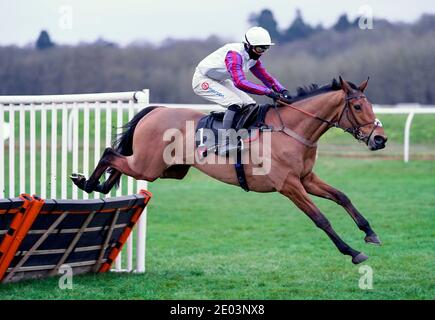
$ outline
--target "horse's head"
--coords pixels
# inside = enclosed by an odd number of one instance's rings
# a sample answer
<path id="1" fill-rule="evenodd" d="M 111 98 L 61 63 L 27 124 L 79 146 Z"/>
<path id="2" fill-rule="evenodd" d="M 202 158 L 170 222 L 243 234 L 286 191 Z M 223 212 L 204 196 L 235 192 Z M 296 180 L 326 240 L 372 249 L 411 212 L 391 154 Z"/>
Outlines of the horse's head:
<path id="1" fill-rule="evenodd" d="M 368 79 L 364 81 L 357 87 L 345 81 L 340 77 L 340 82 L 342 90 L 345 92 L 345 105 L 339 116 L 337 123 L 339 127 L 352 134 L 357 140 L 365 142 L 369 149 L 373 151 L 376 150 L 383 149 L 387 140 L 384 130 L 381 123 L 374 114 L 372 105 L 368 100 L 364 94 L 366 88 L 368 83 Z"/>

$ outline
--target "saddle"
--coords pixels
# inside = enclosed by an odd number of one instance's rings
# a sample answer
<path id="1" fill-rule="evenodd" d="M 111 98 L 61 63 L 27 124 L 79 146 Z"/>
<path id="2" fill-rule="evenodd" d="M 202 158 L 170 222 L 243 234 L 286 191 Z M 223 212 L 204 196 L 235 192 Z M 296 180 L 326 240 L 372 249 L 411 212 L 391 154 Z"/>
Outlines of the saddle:
<path id="1" fill-rule="evenodd" d="M 233 129 L 237 131 L 240 135 L 239 144 L 240 151 L 245 148 L 244 142 L 252 140 L 257 136 L 259 132 L 271 129 L 264 123 L 265 118 L 267 111 L 274 105 L 268 104 L 262 105 L 249 105 L 242 108 L 236 115 L 233 122 L 234 124 Z M 217 112 L 213 111 L 199 120 L 196 130 L 196 144 L 198 151 L 203 153 L 202 156 L 206 157 L 209 151 L 217 153 L 219 145 L 218 136 L 219 138 L 219 132 L 223 127 L 222 123 L 225 112 Z M 214 135 L 204 135 L 204 128 L 212 131 Z"/>
<path id="2" fill-rule="evenodd" d="M 238 147 L 236 153 L 236 157 L 235 170 L 239 184 L 245 191 L 249 191 L 249 187 L 246 178 L 243 165 L 241 161 L 241 152 L 250 146 L 248 142 L 255 140 L 261 131 L 272 130 L 269 126 L 265 124 L 266 113 L 274 105 L 268 104 L 263 105 L 250 105 L 246 106 L 236 114 L 233 123 L 235 123 L 234 129 L 238 132 Z M 199 120 L 196 130 L 195 140 L 197 151 L 201 157 L 206 157 L 210 151 L 217 154 L 220 143 L 219 138 L 219 130 L 223 128 L 222 122 L 225 112 L 212 112 Z"/>

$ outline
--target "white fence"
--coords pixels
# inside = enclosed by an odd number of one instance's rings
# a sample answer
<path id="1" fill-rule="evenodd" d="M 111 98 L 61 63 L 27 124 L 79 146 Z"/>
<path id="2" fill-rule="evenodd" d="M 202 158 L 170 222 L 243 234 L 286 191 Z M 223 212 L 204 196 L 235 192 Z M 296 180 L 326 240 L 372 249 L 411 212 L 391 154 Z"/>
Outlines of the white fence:
<path id="1" fill-rule="evenodd" d="M 415 114 L 435 114 L 435 106 L 427 106 L 423 107 L 418 104 L 402 104 L 395 107 L 386 107 L 374 106 L 374 110 L 375 114 L 407 114 L 407 119 L 405 123 L 404 130 L 404 142 L 403 144 L 404 148 L 403 152 L 404 162 L 409 162 L 410 156 L 410 132 L 413 119 Z"/>
<path id="2" fill-rule="evenodd" d="M 69 175 L 74 172 L 81 172 L 88 176 L 99 161 L 101 152 L 106 146 L 110 146 L 114 134 L 118 133 L 123 125 L 139 110 L 147 106 L 149 102 L 149 90 L 132 92 L 46 96 L 0 96 L 0 198 L 17 196 L 21 193 L 37 194 L 43 198 L 88 199 L 89 195 L 79 190 L 69 179 Z M 115 270 L 119 271 L 123 270 L 145 272 L 146 208 L 135 231 L 128 240 L 125 250 L 127 254 L 126 268 L 122 268 L 122 258 L 121 253 L 115 263 Z M 120 188 L 113 194 L 108 194 L 107 197 L 135 193 L 138 189 L 148 187 L 145 181 L 136 182 L 131 177 L 122 177 Z M 134 254 L 133 241 L 136 237 L 136 268 L 133 268 Z M 100 193 L 93 193 L 94 198 L 100 198 Z M 68 122 L 72 128 L 68 128 Z"/>

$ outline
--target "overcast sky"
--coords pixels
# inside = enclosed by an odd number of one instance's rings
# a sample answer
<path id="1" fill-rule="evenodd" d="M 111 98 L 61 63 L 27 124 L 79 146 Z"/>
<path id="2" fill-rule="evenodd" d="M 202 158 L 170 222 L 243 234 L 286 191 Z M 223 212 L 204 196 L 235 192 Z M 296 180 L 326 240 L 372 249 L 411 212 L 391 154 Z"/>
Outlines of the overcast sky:
<path id="1" fill-rule="evenodd" d="M 333 24 L 341 13 L 346 13 L 354 19 L 362 6 L 369 5 L 373 10 L 374 16 L 395 21 L 413 22 L 423 13 L 435 13 L 435 0 L 429 0 L 308 0 L 219 0 L 215 1 L 205 0 L 47 0 L 0 0 L 0 44 L 11 44 L 24 45 L 35 41 L 41 29 L 47 29 L 54 42 L 65 44 L 72 44 L 82 41 L 93 41 L 101 37 L 124 45 L 136 41 L 147 41 L 157 44 L 169 37 L 178 39 L 195 38 L 203 39 L 213 34 L 229 39 L 239 40 L 249 26 L 248 18 L 251 13 L 257 13 L 266 8 L 271 9 L 278 23 L 280 29 L 286 28 L 293 19 L 297 8 L 301 9 L 306 22 L 315 25 L 321 23 L 327 27 Z"/>

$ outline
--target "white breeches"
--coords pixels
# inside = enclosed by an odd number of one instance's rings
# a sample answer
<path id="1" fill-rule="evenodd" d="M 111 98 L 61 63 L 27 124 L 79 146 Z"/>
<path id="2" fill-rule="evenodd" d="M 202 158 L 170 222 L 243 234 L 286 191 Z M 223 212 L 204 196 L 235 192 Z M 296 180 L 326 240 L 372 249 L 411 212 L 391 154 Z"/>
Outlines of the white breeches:
<path id="1" fill-rule="evenodd" d="M 195 93 L 200 96 L 214 103 L 216 103 L 226 108 L 230 106 L 235 104 L 240 106 L 244 106 L 250 104 L 256 104 L 255 100 L 251 98 L 248 94 L 242 91 L 235 87 L 233 83 L 230 79 L 219 81 L 212 79 L 203 75 L 196 69 L 192 82 L 192 87 Z"/>

